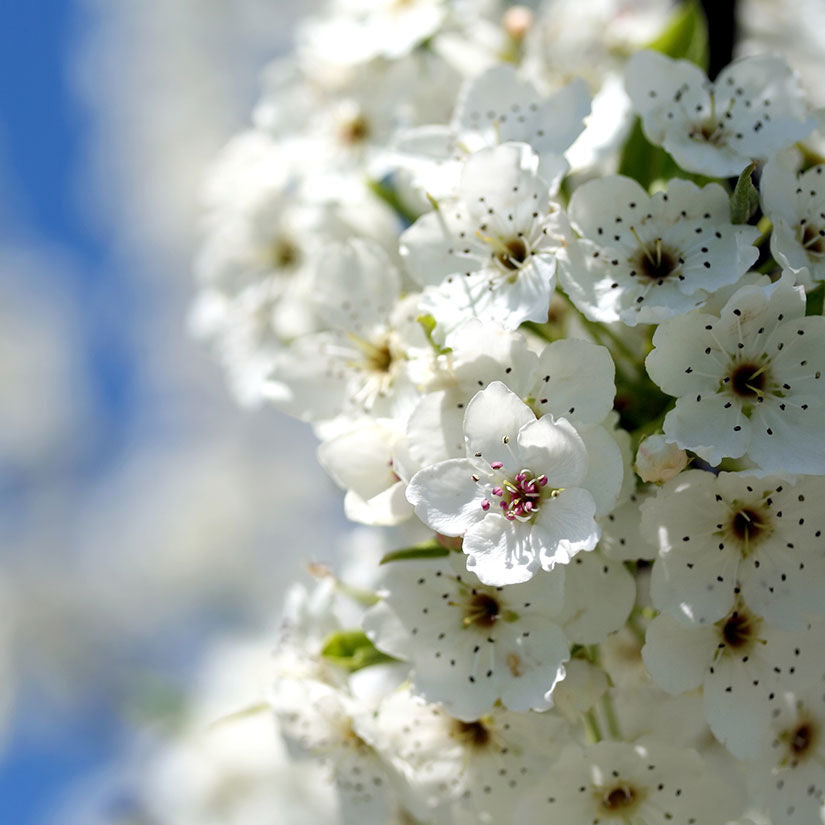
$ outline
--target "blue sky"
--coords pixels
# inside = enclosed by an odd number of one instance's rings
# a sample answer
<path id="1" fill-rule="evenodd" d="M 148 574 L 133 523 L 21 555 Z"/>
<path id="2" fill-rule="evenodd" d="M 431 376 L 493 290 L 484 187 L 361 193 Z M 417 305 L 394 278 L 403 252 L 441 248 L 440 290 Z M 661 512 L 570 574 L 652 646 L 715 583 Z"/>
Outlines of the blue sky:
<path id="1" fill-rule="evenodd" d="M 67 70 L 83 19 L 78 9 L 68 0 L 4 3 L 0 28 L 0 160 L 5 187 L 11 190 L 11 203 L 0 206 L 0 215 L 11 219 L 0 223 L 0 241 L 57 247 L 72 265 L 53 277 L 70 278 L 70 291 L 80 298 L 102 288 L 125 297 L 130 286 L 110 264 L 113 254 L 75 206 L 83 149 L 92 128 L 88 115 L 73 97 Z M 121 730 L 105 696 L 93 697 L 82 714 L 68 714 L 43 708 L 35 691 L 20 699 L 5 760 L 0 757 L 0 821 L 16 825 L 36 824 L 70 781 L 105 762 L 118 748 Z M 116 448 L 130 392 L 129 353 L 125 340 L 103 339 L 92 318 L 88 318 L 90 371 L 107 427 L 97 445 L 97 455 L 85 457 L 95 465 Z"/>

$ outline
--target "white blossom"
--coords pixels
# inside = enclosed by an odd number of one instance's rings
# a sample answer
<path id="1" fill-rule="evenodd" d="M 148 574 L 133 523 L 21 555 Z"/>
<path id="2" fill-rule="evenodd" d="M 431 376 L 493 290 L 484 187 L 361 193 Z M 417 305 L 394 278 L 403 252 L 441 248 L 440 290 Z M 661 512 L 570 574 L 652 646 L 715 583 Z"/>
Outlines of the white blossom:
<path id="1" fill-rule="evenodd" d="M 559 254 L 561 283 L 574 304 L 590 319 L 608 322 L 620 320 L 626 324 L 657 323 L 701 305 L 712 292 L 738 281 L 759 255 L 753 244 L 759 234 L 755 227 L 731 225 L 728 194 L 716 183 L 700 188 L 691 182 L 675 179 L 668 182 L 667 189 L 649 196 L 637 182 L 621 175 L 590 180 L 574 191 L 567 211 L 573 227 L 581 237 L 572 237 Z"/>
<path id="2" fill-rule="evenodd" d="M 629 60 L 626 77 L 627 90 L 640 117 L 645 135 L 654 144 L 663 146 L 683 169 L 717 177 L 738 175 L 751 160 L 766 160 L 807 135 L 814 126 L 796 76 L 783 58 L 775 55 L 763 55 L 741 59 L 724 68 L 712 83 L 697 66 L 685 60 L 674 60 L 654 51 L 641 51 Z"/>
<path id="3" fill-rule="evenodd" d="M 415 692 L 427 700 L 441 703 L 452 716 L 471 721 L 490 711 L 497 699 L 510 710 L 546 709 L 551 703 L 552 689 L 565 673 L 563 663 L 569 656 L 569 643 L 555 619 L 561 609 L 564 592 L 564 571 L 560 568 L 509 588 L 485 586 L 473 574 L 466 571 L 460 557 L 442 560 L 392 563 L 382 581 L 382 601 L 366 614 L 363 625 L 378 649 L 411 662 L 413 669 L 412 682 Z"/>
<path id="4" fill-rule="evenodd" d="M 524 320 L 545 321 L 555 282 L 557 240 L 553 238 L 554 212 L 549 200 L 551 192 L 548 184 L 537 173 L 539 157 L 527 144 L 506 143 L 494 148 L 481 150 L 468 158 L 463 167 L 456 197 L 441 201 L 435 209 L 418 219 L 401 237 L 401 252 L 412 275 L 423 286 L 429 286 L 421 305 L 448 329 L 473 316 L 514 329 Z"/>
<path id="5" fill-rule="evenodd" d="M 770 719 L 771 741 L 748 772 L 749 785 L 755 801 L 762 804 L 769 811 L 773 825 L 800 825 L 825 821 L 825 772 L 822 767 L 825 756 L 825 701 L 822 690 L 822 676 L 802 688 L 785 692 L 777 699 Z"/>
<path id="6" fill-rule="evenodd" d="M 683 621 L 702 623 L 719 620 L 730 611 L 739 592 L 750 606 L 776 627 L 791 628 L 804 627 L 811 613 L 823 613 L 822 589 L 825 582 L 825 562 L 820 551 L 825 524 L 820 505 L 824 493 L 822 477 L 800 477 L 794 483 L 775 476 L 763 477 L 723 472 L 717 475 L 693 469 L 671 480 L 641 506 L 641 530 L 649 542 L 658 549 L 659 558 L 653 568 L 651 590 L 654 606 Z"/>
<path id="7" fill-rule="evenodd" d="M 595 519 L 597 509 L 593 494 L 581 485 L 587 479 L 588 451 L 583 439 L 568 421 L 547 415 L 537 420 L 533 412 L 500 382 L 494 382 L 477 394 L 467 407 L 464 424 L 467 457 L 444 461 L 419 471 L 411 480 L 406 494 L 422 521 L 445 535 L 463 536 L 463 551 L 468 555 L 467 566 L 486 584 L 506 585 L 528 580 L 539 567 L 549 571 L 558 563 L 567 563 L 578 551 L 593 549 L 600 535 Z M 617 454 L 616 460 L 604 468 L 607 484 L 618 490 L 622 476 L 621 459 Z"/>
<path id="8" fill-rule="evenodd" d="M 820 437 L 825 409 L 825 385 L 821 380 L 825 362 L 825 318 L 805 316 L 804 292 L 787 276 L 768 286 L 744 286 L 732 295 L 717 317 L 697 310 L 661 323 L 653 337 L 654 349 L 645 361 L 649 375 L 666 393 L 677 396 L 676 408 L 668 413 L 662 426 L 668 439 L 716 464 L 724 457 L 747 457 L 765 472 L 818 473 L 825 471 L 825 444 Z"/>
<path id="9" fill-rule="evenodd" d="M 792 632 L 775 630 L 739 599 L 728 615 L 711 626 L 687 626 L 664 614 L 654 619 L 648 628 L 646 643 L 642 651 L 645 664 L 658 685 L 670 693 L 677 694 L 702 685 L 706 719 L 716 737 L 738 758 L 753 759 L 768 740 L 772 705 L 783 691 L 805 683 L 820 666 L 825 637 L 820 626 Z"/>
<path id="10" fill-rule="evenodd" d="M 601 825 L 622 825 L 629 822 L 652 825 L 667 821 L 691 822 L 695 825 L 718 825 L 736 816 L 742 809 L 741 795 L 736 788 L 730 788 L 714 775 L 696 752 L 654 742 L 635 744 L 605 741 L 583 748 L 571 747 L 564 751 L 538 793 L 532 794 L 528 804 L 522 807 L 522 816 L 529 822 L 552 821 Z"/>
<path id="11" fill-rule="evenodd" d="M 460 822 L 490 824 L 509 820 L 526 791 L 546 781 L 549 767 L 563 745 L 570 741 L 570 731 L 564 720 L 554 713 L 516 713 L 499 708 L 475 720 L 465 721 L 450 716 L 438 706 L 417 701 L 402 689 L 383 702 L 375 718 L 375 746 L 407 780 L 412 796 L 410 800 L 405 799 L 412 814 L 425 822 L 448 812 L 446 822 L 457 816 Z"/>

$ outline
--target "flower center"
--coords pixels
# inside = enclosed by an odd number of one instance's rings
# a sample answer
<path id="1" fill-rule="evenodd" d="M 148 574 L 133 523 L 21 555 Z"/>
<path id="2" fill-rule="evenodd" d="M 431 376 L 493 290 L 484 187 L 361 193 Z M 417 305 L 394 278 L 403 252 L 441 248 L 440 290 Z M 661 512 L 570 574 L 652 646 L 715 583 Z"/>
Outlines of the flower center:
<path id="1" fill-rule="evenodd" d="M 387 339 L 376 341 L 371 341 L 361 337 L 354 333 L 350 332 L 348 337 L 361 353 L 363 357 L 362 368 L 369 372 L 375 372 L 384 374 L 389 373 L 393 363 L 393 354 Z"/>
<path id="2" fill-rule="evenodd" d="M 720 147 L 728 143 L 729 136 L 722 122 L 711 118 L 693 125 L 689 132 L 689 137 L 693 140 L 706 143 Z"/>
<path id="3" fill-rule="evenodd" d="M 730 533 L 740 544 L 743 555 L 747 555 L 757 540 L 766 536 L 770 531 L 770 524 L 765 514 L 751 507 L 744 506 L 733 513 L 729 526 Z"/>
<path id="4" fill-rule="evenodd" d="M 271 266 L 276 269 L 289 269 L 293 268 L 300 262 L 301 254 L 299 248 L 286 238 L 277 238 L 270 248 L 268 257 Z"/>
<path id="5" fill-rule="evenodd" d="M 800 223 L 798 234 L 799 241 L 809 254 L 819 256 L 825 254 L 825 229 L 819 229 L 806 223 Z"/>
<path id="6" fill-rule="evenodd" d="M 791 730 L 786 732 L 788 752 L 794 764 L 800 761 L 810 754 L 815 747 L 818 736 L 818 730 L 816 725 L 809 721 L 804 721 Z"/>
<path id="7" fill-rule="evenodd" d="M 454 738 L 471 747 L 481 749 L 488 745 L 492 737 L 490 729 L 485 725 L 482 719 L 469 722 L 454 719 L 452 722 L 452 727 L 450 732 Z"/>
<path id="8" fill-rule="evenodd" d="M 757 640 L 756 635 L 758 627 L 758 618 L 740 609 L 731 612 L 727 618 L 716 624 L 720 632 L 721 641 L 719 647 L 721 652 L 725 647 L 743 654 Z"/>
<path id="9" fill-rule="evenodd" d="M 635 270 L 648 279 L 660 285 L 668 278 L 676 273 L 682 262 L 677 253 L 663 245 L 661 238 L 657 238 L 652 242 L 645 245 L 636 234 L 640 247 L 631 263 Z"/>
<path id="10" fill-rule="evenodd" d="M 493 496 L 500 498 L 499 505 L 505 518 L 509 520 L 529 521 L 533 520 L 538 511 L 542 497 L 548 494 L 546 487 L 548 480 L 545 474 L 536 476 L 529 469 L 523 469 L 512 478 L 503 482 L 501 486 L 494 487 L 491 492 Z M 561 490 L 550 490 L 549 495 L 555 497 Z M 492 465 L 492 469 L 499 469 L 502 465 L 498 462 Z"/>
<path id="11" fill-rule="evenodd" d="M 346 145 L 353 146 L 361 144 L 369 138 L 371 130 L 369 122 L 363 114 L 360 113 L 342 122 L 339 131 L 340 140 Z"/>
<path id="12" fill-rule="evenodd" d="M 736 364 L 729 376 L 731 389 L 733 393 L 741 398 L 752 400 L 764 396 L 768 382 L 767 365 L 760 365 L 749 362 Z"/>
<path id="13" fill-rule="evenodd" d="M 518 270 L 527 258 L 529 253 L 527 245 L 522 238 L 513 238 L 502 243 L 502 247 L 495 256 L 500 265 L 506 269 L 512 271 Z"/>
<path id="14" fill-rule="evenodd" d="M 601 807 L 608 813 L 624 812 L 629 808 L 636 805 L 639 800 L 639 796 L 636 790 L 626 783 L 622 783 L 611 788 L 603 793 L 600 800 Z"/>
<path id="15" fill-rule="evenodd" d="M 465 626 L 475 625 L 481 628 L 488 628 L 493 626 L 496 622 L 501 612 L 501 607 L 498 601 L 491 595 L 485 592 L 475 592 L 466 607 L 466 610 L 463 622 Z"/>

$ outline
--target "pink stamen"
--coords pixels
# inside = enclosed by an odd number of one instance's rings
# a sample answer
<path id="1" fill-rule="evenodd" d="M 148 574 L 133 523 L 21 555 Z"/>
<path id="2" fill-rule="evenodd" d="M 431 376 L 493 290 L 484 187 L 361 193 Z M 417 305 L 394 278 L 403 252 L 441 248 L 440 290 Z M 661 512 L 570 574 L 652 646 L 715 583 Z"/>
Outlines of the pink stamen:
<path id="1" fill-rule="evenodd" d="M 481 501 L 481 506 L 482 510 L 487 511 L 489 510 L 491 505 L 489 500 L 485 499 Z"/>
<path id="2" fill-rule="evenodd" d="M 499 461 L 496 461 L 491 463 L 491 469 L 496 470 L 501 469 L 503 466 L 503 462 Z"/>
<path id="3" fill-rule="evenodd" d="M 496 486 L 491 490 L 491 494 L 503 498 L 499 503 L 504 515 L 509 521 L 520 520 L 532 520 L 538 512 L 542 496 L 541 488 L 545 487 L 548 482 L 546 475 L 536 476 L 528 469 L 522 469 L 513 478 L 507 480 L 500 486 Z"/>

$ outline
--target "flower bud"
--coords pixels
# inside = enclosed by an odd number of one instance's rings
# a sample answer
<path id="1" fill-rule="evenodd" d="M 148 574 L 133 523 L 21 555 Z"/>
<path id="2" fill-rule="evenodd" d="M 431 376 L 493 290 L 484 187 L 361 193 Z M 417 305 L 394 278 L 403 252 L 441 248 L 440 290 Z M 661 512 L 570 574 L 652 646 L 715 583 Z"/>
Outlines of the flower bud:
<path id="1" fill-rule="evenodd" d="M 521 42 L 524 38 L 532 26 L 534 17 L 532 10 L 526 6 L 516 5 L 509 8 L 505 13 L 502 19 L 502 24 L 505 31 L 510 38 L 516 42 Z"/>
<path id="2" fill-rule="evenodd" d="M 654 435 L 646 437 L 640 444 L 637 453 L 634 468 L 639 477 L 646 482 L 664 483 L 677 475 L 687 466 L 688 461 L 687 454 L 675 444 L 667 442 L 664 435 Z"/>

